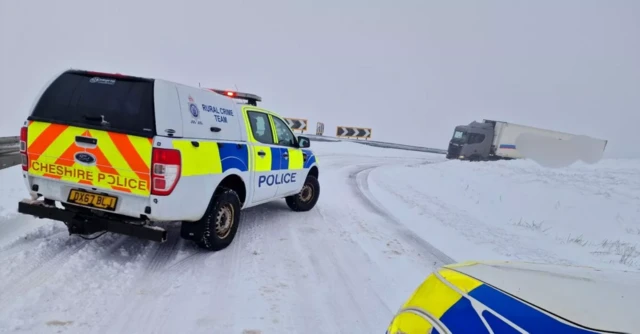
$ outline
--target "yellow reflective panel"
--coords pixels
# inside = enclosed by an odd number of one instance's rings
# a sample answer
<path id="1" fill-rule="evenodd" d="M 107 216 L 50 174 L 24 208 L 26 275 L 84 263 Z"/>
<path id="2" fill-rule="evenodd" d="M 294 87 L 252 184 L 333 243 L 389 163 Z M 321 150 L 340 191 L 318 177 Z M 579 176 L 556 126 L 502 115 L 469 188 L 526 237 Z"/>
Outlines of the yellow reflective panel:
<path id="1" fill-rule="evenodd" d="M 442 269 L 438 272 L 443 277 L 449 282 L 467 294 L 479 286 L 483 284 L 482 282 L 476 279 L 456 271 L 449 269 Z"/>
<path id="2" fill-rule="evenodd" d="M 412 334 L 416 333 L 425 334 L 429 333 L 433 327 L 431 323 L 424 317 L 414 313 L 408 312 L 403 312 L 395 316 L 388 328 L 388 334 Z"/>
<path id="3" fill-rule="evenodd" d="M 258 146 L 253 146 L 254 172 L 260 172 L 271 171 L 272 163 L 273 158 L 271 152 L 271 147 L 267 146 Z M 259 155 L 260 152 L 264 152 L 266 154 L 263 156 Z"/>
<path id="4" fill-rule="evenodd" d="M 289 158 L 288 169 L 291 170 L 299 170 L 303 169 L 304 163 L 302 150 L 293 148 L 288 148 L 288 156 L 289 154 L 288 160 Z"/>
<path id="5" fill-rule="evenodd" d="M 191 176 L 213 174 L 218 174 L 222 173 L 222 168 L 218 146 L 216 142 L 209 142 L 199 141 L 199 147 L 195 147 L 192 145 L 190 140 L 173 140 L 173 147 L 181 151 L 182 163 L 182 176 Z"/>
<path id="6" fill-rule="evenodd" d="M 461 298 L 461 295 L 449 287 L 432 273 L 415 291 L 403 306 L 403 308 L 414 307 L 425 310 L 426 311 L 436 318 L 439 318 Z"/>

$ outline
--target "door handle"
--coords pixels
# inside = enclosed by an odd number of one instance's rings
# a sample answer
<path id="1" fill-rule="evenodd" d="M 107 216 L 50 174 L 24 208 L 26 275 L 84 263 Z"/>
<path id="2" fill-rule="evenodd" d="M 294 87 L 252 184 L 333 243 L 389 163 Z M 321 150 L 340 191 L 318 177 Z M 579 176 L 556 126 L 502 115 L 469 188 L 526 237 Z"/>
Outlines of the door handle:
<path id="1" fill-rule="evenodd" d="M 97 145 L 97 141 L 98 141 L 96 138 L 80 136 L 76 136 L 75 138 L 75 142 L 78 143 L 80 143 L 92 145 Z"/>
<path id="2" fill-rule="evenodd" d="M 267 154 L 265 152 L 261 150 L 261 151 L 258 152 L 258 155 L 262 157 L 263 157 Z"/>
<path id="3" fill-rule="evenodd" d="M 284 158 L 287 159 L 288 159 L 288 155 L 289 157 L 288 152 L 284 152 L 283 155 Z"/>

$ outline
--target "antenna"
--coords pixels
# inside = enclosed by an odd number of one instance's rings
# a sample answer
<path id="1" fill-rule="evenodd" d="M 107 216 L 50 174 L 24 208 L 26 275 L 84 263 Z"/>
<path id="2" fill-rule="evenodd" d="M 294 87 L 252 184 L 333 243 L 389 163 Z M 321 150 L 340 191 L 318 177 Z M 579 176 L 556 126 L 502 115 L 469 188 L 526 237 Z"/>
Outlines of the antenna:
<path id="1" fill-rule="evenodd" d="M 201 85 L 199 81 L 198 86 L 199 84 L 199 88 L 201 88 Z"/>

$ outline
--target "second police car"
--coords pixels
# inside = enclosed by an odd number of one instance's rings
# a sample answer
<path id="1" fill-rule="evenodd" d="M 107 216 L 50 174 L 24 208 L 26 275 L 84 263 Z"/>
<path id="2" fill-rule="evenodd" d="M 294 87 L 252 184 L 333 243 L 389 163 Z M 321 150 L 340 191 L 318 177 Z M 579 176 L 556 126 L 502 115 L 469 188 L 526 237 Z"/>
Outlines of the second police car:
<path id="1" fill-rule="evenodd" d="M 518 261 L 468 261 L 443 266 L 431 272 L 404 303 L 393 317 L 386 330 L 386 334 L 518 334 L 522 333 L 539 334 L 552 334 L 638 333 L 640 319 L 637 315 L 640 296 L 640 272 L 615 270 L 582 266 Z"/>
<path id="2" fill-rule="evenodd" d="M 315 207 L 320 193 L 317 159 L 311 150 L 309 138 L 295 135 L 283 119 L 273 112 L 257 107 L 259 96 L 229 91 L 197 88 L 162 80 L 78 70 L 68 70 L 55 77 L 38 96 L 21 131 L 21 148 L 23 176 L 32 198 L 19 202 L 19 213 L 65 222 L 71 234 L 87 235 L 107 231 L 161 242 L 167 240 L 167 231 L 153 223 L 181 221 L 181 237 L 195 241 L 199 246 L 211 250 L 221 250 L 231 243 L 237 231 L 242 209 L 283 198 L 293 211 L 307 211 Z"/>

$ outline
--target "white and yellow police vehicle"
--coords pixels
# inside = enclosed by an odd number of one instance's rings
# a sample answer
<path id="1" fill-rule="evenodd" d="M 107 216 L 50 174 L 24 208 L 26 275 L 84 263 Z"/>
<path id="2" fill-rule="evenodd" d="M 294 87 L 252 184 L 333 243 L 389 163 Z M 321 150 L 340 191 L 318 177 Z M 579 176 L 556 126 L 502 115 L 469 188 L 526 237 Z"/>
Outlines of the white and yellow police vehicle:
<path id="1" fill-rule="evenodd" d="M 293 211 L 308 211 L 314 207 L 320 195 L 318 162 L 310 149 L 310 138 L 295 135 L 285 121 L 275 113 L 258 107 L 259 96 L 232 91 L 197 88 L 162 80 L 80 70 L 67 70 L 56 76 L 39 94 L 21 131 L 22 174 L 32 198 L 20 201 L 18 211 L 23 214 L 65 222 L 70 233 L 86 237 L 102 232 L 112 232 L 160 242 L 167 240 L 167 232 L 158 222 L 181 222 L 181 237 L 193 241 L 205 249 L 221 251 L 231 243 L 238 229 L 241 210 L 275 200 L 284 198 Z"/>
<path id="2" fill-rule="evenodd" d="M 522 333 L 546 334 L 638 333 L 640 322 L 638 307 L 640 300 L 640 272 L 609 270 L 579 266 L 513 261 L 470 261 L 443 266 L 435 270 L 418 286 L 393 317 L 386 331 L 387 334 L 518 334 Z"/>

